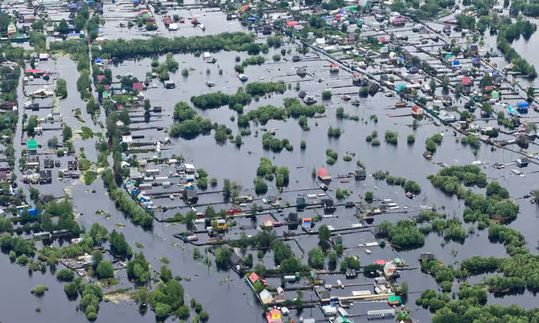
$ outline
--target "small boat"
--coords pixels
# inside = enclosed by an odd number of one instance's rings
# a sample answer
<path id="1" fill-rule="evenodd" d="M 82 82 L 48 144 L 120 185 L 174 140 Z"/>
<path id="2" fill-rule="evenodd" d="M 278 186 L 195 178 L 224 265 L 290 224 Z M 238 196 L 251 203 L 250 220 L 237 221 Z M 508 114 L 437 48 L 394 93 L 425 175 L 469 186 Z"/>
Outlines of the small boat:
<path id="1" fill-rule="evenodd" d="M 351 101 L 351 104 L 354 106 L 358 106 L 360 105 L 360 101 L 357 99 L 355 99 Z"/>
<path id="2" fill-rule="evenodd" d="M 248 77 L 244 74 L 238 74 L 238 79 L 239 77 L 240 81 L 244 82 L 248 81 Z"/>
<path id="3" fill-rule="evenodd" d="M 352 98 L 348 95 L 343 95 L 342 94 L 341 99 L 345 101 L 350 101 L 351 99 Z"/>
<path id="4" fill-rule="evenodd" d="M 303 100 L 305 104 L 310 105 L 315 104 L 317 101 L 314 97 L 310 96 L 308 96 L 303 99 Z"/>

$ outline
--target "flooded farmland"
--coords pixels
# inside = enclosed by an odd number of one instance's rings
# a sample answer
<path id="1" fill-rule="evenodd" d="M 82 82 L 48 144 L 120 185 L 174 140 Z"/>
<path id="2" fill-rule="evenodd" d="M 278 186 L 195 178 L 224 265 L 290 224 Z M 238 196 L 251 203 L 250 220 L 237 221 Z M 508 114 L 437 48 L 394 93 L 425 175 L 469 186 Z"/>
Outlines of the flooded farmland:
<path id="1" fill-rule="evenodd" d="M 428 0 L 421 14 L 411 4 L 370 2 L 364 3 L 273 3 L 121 1 L 28 2 L 1 1 L 1 94 L 0 222 L 1 322 L 113 322 L 363 322 L 372 320 L 416 322 L 498 322 L 503 318 L 533 322 L 537 319 L 538 255 L 537 117 L 535 58 L 536 21 L 527 5 L 511 4 L 503 8 L 492 2 L 448 4 Z"/>

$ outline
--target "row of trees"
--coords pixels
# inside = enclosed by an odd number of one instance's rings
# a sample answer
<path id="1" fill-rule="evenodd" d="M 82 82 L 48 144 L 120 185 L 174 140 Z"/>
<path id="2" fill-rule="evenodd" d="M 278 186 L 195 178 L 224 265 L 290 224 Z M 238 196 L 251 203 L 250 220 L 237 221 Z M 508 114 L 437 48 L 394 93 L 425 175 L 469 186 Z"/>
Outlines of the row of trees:
<path id="1" fill-rule="evenodd" d="M 289 117 L 295 118 L 299 118 L 301 128 L 307 127 L 307 118 L 312 118 L 318 113 L 325 113 L 325 108 L 321 105 L 311 105 L 313 106 L 302 105 L 296 98 L 284 98 L 284 108 L 278 107 L 271 105 L 265 105 L 251 110 L 245 115 L 238 115 L 238 125 L 241 127 L 249 127 L 249 121 L 257 121 L 264 126 L 269 120 L 284 120 Z"/>
<path id="2" fill-rule="evenodd" d="M 244 106 L 251 102 L 251 95 L 244 91 L 243 88 L 239 88 L 235 94 L 231 95 L 220 92 L 209 93 L 191 97 L 191 101 L 195 107 L 205 110 L 208 109 L 215 109 L 227 105 L 232 109 L 239 113 L 243 113 L 243 106 Z"/>
<path id="3" fill-rule="evenodd" d="M 117 187 L 114 177 L 114 175 L 109 168 L 102 173 L 102 178 L 111 198 L 115 203 L 116 207 L 119 209 L 134 223 L 141 226 L 146 229 L 152 228 L 153 224 L 153 217 L 141 207 L 122 189 Z"/>
<path id="4" fill-rule="evenodd" d="M 288 139 L 284 138 L 285 139 L 280 139 L 276 137 L 272 134 L 267 132 L 262 137 L 262 145 L 264 150 L 270 150 L 270 149 L 274 152 L 281 152 L 283 148 L 284 148 L 289 151 L 293 151 L 293 146 L 289 141 Z"/>
<path id="5" fill-rule="evenodd" d="M 148 56 L 167 53 L 192 53 L 208 51 L 213 52 L 224 50 L 246 51 L 250 53 L 257 54 L 261 50 L 260 45 L 254 43 L 255 38 L 252 34 L 240 32 L 234 33 L 224 33 L 213 35 L 168 38 L 162 37 L 154 37 L 145 40 L 141 39 L 126 40 L 122 39 L 112 40 L 107 40 L 102 43 L 100 49 L 96 50 L 95 55 L 98 57 L 110 58 L 115 57 L 121 59 L 139 56 Z"/>
<path id="6" fill-rule="evenodd" d="M 388 171 L 378 171 L 373 173 L 373 177 L 377 180 L 385 180 L 388 185 L 395 185 L 403 187 L 404 191 L 417 195 L 421 193 L 421 188 L 419 184 L 414 181 L 405 179 L 404 177 L 399 177 L 390 175 Z"/>

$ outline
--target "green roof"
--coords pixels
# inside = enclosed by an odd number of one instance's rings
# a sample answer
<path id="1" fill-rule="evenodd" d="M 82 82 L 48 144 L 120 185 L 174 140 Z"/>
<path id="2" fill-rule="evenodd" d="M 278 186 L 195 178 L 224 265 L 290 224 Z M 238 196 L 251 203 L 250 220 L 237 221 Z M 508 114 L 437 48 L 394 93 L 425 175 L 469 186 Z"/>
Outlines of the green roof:
<path id="1" fill-rule="evenodd" d="M 26 145 L 28 150 L 37 150 L 38 146 L 37 141 L 33 139 L 29 140 L 27 140 Z"/>
<path id="2" fill-rule="evenodd" d="M 393 294 L 392 294 L 388 296 L 388 302 L 393 303 L 397 303 L 398 301 L 398 304 L 402 304 L 402 300 L 401 297 Z"/>

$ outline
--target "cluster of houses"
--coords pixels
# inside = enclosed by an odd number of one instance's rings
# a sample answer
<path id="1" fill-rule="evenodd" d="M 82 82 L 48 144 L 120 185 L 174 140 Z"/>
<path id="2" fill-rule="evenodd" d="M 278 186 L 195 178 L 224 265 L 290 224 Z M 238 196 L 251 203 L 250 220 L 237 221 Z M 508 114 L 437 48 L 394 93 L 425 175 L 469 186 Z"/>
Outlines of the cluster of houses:
<path id="1" fill-rule="evenodd" d="M 186 163 L 174 158 L 168 158 L 160 163 L 156 163 L 146 160 L 139 160 L 137 167 L 129 167 L 129 176 L 125 181 L 123 186 L 132 198 L 136 200 L 144 209 L 151 210 L 157 207 L 152 200 L 152 196 L 168 197 L 170 200 L 181 199 L 188 203 L 195 203 L 198 199 L 198 192 L 196 186 L 197 173 L 195 165 L 191 163 Z"/>
<path id="2" fill-rule="evenodd" d="M 285 322 L 291 311 L 290 306 L 296 307 L 297 301 L 296 290 L 301 290 L 305 293 L 311 288 L 314 299 L 310 299 L 309 306 L 318 307 L 327 321 L 332 322 L 354 322 L 354 317 L 365 316 L 370 320 L 393 318 L 398 311 L 407 311 L 402 305 L 403 301 L 402 297 L 395 294 L 393 286 L 399 273 L 398 269 L 406 265 L 401 259 L 397 258 L 390 261 L 378 260 L 373 263 L 383 269 L 376 272 L 372 280 L 372 288 L 358 290 L 358 286 L 365 288 L 365 284 L 354 284 L 357 275 L 347 277 L 342 281 L 338 278 L 335 283 L 329 283 L 329 276 L 325 277 L 322 273 L 311 272 L 308 277 L 304 277 L 299 273 L 281 276 L 278 280 L 270 280 L 281 284 L 273 287 L 269 280 L 254 272 L 248 272 L 244 277 L 246 282 L 255 294 L 259 302 L 266 307 L 265 318 L 268 323 L 280 323 Z M 355 302 L 386 302 L 388 307 L 377 309 L 367 310 L 366 313 L 359 313 L 350 305 Z M 315 322 L 315 318 L 303 317 L 303 322 Z"/>

